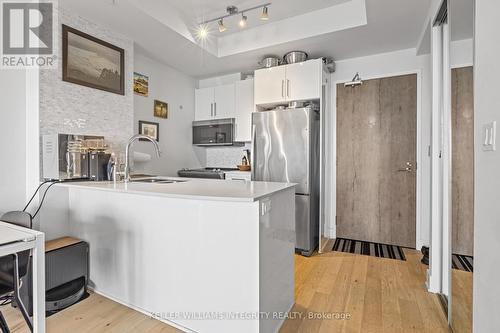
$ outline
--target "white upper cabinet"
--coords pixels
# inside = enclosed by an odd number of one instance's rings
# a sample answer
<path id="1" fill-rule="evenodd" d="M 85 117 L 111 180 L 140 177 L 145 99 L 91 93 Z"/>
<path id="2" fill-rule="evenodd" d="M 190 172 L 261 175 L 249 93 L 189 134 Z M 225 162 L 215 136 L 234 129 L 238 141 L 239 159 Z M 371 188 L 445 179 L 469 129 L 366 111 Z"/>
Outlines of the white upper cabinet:
<path id="1" fill-rule="evenodd" d="M 279 66 L 277 67 L 268 68 L 257 70 L 255 72 L 255 104 L 275 103 L 286 100 L 285 90 L 286 70 L 286 66 Z"/>
<path id="2" fill-rule="evenodd" d="M 225 85 L 214 87 L 195 89 L 195 120 L 208 120 L 215 119 L 232 118 L 234 117 L 235 101 L 235 87 L 233 83 L 229 85 Z"/>
<path id="3" fill-rule="evenodd" d="M 246 142 L 251 141 L 251 133 L 252 111 L 253 113 L 255 108 L 254 101 L 254 80 L 249 79 L 241 81 L 235 83 L 235 101 L 236 105 L 235 110 L 235 120 L 236 124 L 235 133 L 235 141 L 242 142 Z"/>
<path id="4" fill-rule="evenodd" d="M 235 87 L 234 83 L 229 85 L 224 85 L 218 86 L 214 88 L 214 108 L 213 112 L 214 114 L 213 119 L 234 118 L 235 108 Z"/>
<path id="5" fill-rule="evenodd" d="M 255 71 L 255 105 L 279 103 L 291 101 L 317 99 L 321 97 L 322 73 L 322 59 L 317 59 L 300 63 L 280 66 L 267 69 L 262 69 Z"/>
<path id="6" fill-rule="evenodd" d="M 305 100 L 319 98 L 321 97 L 322 73 L 322 65 L 318 66 L 317 61 L 309 61 L 288 65 L 286 67 L 286 90 L 287 100 L 290 101 Z"/>
<path id="7" fill-rule="evenodd" d="M 201 89 L 195 89 L 195 120 L 206 120 L 213 119 L 214 97 L 214 88 L 203 88 Z"/>

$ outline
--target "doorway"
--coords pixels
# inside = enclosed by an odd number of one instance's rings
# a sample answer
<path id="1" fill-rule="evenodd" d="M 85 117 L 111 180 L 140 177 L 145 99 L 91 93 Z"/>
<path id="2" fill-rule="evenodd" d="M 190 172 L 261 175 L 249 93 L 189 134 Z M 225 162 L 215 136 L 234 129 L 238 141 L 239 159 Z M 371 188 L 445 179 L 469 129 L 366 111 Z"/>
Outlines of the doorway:
<path id="1" fill-rule="evenodd" d="M 369 80 L 365 80 L 362 85 L 352 87 L 341 84 L 337 86 L 337 237 L 342 238 L 415 248 L 416 240 L 416 192 L 417 176 L 416 171 L 417 149 L 417 74 L 410 74 Z"/>

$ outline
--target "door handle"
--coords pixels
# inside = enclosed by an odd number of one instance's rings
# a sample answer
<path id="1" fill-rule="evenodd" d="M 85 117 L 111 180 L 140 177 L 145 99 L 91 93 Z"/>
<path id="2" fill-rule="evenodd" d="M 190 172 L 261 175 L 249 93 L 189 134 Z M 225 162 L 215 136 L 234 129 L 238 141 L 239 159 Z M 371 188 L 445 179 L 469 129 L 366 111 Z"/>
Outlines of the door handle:
<path id="1" fill-rule="evenodd" d="M 406 167 L 403 169 L 399 169 L 396 171 L 401 172 L 412 172 L 413 170 L 413 164 L 410 162 L 406 162 Z"/>

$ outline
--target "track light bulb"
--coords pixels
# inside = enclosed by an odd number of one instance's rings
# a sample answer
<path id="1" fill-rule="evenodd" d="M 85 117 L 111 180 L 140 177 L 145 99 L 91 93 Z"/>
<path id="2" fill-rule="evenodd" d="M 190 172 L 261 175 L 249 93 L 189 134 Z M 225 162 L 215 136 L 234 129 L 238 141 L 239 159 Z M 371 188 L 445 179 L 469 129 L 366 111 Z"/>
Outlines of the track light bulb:
<path id="1" fill-rule="evenodd" d="M 268 7 L 266 6 L 267 7 L 263 7 L 262 13 L 261 16 L 261 20 L 265 20 L 265 21 L 269 19 L 268 11 Z"/>
<path id="2" fill-rule="evenodd" d="M 207 26 L 205 25 L 200 25 L 198 29 L 197 34 L 200 39 L 205 39 L 208 35 L 209 32 Z"/>
<path id="3" fill-rule="evenodd" d="M 224 24 L 223 19 L 220 19 L 218 22 L 218 28 L 220 33 L 221 31 L 221 33 L 227 30 L 227 29 Z"/>
<path id="4" fill-rule="evenodd" d="M 247 22 L 247 15 L 246 17 L 243 13 L 242 16 L 239 22 L 239 26 L 242 28 L 244 28 L 246 26 Z"/>

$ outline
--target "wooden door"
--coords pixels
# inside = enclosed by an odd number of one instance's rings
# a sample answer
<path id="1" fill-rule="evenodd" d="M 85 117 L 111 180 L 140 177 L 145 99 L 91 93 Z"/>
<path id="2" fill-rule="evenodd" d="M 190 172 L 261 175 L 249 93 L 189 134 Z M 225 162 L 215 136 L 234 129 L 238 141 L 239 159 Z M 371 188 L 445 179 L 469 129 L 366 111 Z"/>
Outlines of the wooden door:
<path id="1" fill-rule="evenodd" d="M 473 256 L 474 207 L 474 116 L 473 105 L 474 101 L 473 92 L 473 72 L 472 67 L 452 69 L 452 253 Z"/>
<path id="2" fill-rule="evenodd" d="M 414 248 L 416 243 L 416 158 L 417 84 L 417 75 L 405 75 L 401 76 L 363 81 L 363 85 L 352 88 L 339 84 L 337 88 L 337 237 L 405 246 Z"/>

